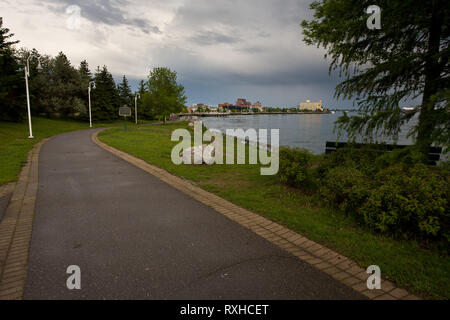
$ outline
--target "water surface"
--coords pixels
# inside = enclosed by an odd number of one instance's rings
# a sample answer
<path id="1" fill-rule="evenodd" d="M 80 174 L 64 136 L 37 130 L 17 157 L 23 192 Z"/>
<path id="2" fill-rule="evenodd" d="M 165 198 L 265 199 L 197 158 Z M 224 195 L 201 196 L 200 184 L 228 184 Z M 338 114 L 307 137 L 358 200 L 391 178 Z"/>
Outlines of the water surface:
<path id="1" fill-rule="evenodd" d="M 236 129 L 240 128 L 245 130 L 250 128 L 259 129 L 280 129 L 280 145 L 285 146 L 298 147 L 306 149 L 316 154 L 324 153 L 326 141 L 347 141 L 347 134 L 342 134 L 339 140 L 337 134 L 333 132 L 334 123 L 343 112 L 338 112 L 334 114 L 285 114 L 263 115 L 236 115 L 224 117 L 208 117 L 202 119 L 205 126 L 210 129 L 216 129 L 225 133 L 225 129 Z M 403 129 L 399 137 L 398 144 L 402 144 L 409 145 L 413 143 L 411 138 L 406 138 L 407 132 L 413 123 L 408 123 Z M 388 143 L 394 143 L 391 139 L 379 136 L 376 140 Z"/>

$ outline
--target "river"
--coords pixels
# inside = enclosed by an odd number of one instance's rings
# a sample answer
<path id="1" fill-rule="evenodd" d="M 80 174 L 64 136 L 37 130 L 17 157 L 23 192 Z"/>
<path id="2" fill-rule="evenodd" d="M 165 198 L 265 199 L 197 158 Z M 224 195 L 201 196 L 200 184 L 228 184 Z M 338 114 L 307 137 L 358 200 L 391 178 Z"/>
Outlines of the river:
<path id="1" fill-rule="evenodd" d="M 224 133 L 226 129 L 236 129 L 240 128 L 246 130 L 250 128 L 259 129 L 280 129 L 280 145 L 285 146 L 298 147 L 306 149 L 316 154 L 324 153 L 326 141 L 337 141 L 337 134 L 333 132 L 334 127 L 334 123 L 343 112 L 337 112 L 334 114 L 285 114 L 263 115 L 235 115 L 224 117 L 207 117 L 202 119 L 205 126 L 209 129 L 217 129 Z M 407 145 L 412 144 L 412 139 L 406 137 L 408 131 L 412 124 L 408 123 L 402 130 L 397 143 Z M 387 138 L 381 138 L 377 140 L 392 144 L 392 140 Z M 347 137 L 344 133 L 339 139 L 339 141 L 347 141 Z"/>

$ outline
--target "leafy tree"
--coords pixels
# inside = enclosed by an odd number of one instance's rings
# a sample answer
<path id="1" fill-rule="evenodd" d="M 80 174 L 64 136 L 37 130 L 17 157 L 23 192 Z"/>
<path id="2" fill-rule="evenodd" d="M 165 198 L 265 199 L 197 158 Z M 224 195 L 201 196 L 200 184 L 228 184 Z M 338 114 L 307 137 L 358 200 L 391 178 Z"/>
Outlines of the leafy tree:
<path id="1" fill-rule="evenodd" d="M 122 81 L 117 87 L 119 96 L 120 103 L 121 107 L 122 105 L 126 105 L 130 107 L 132 106 L 134 101 L 133 100 L 132 92 L 127 79 L 125 75 L 124 74 Z"/>
<path id="2" fill-rule="evenodd" d="M 172 71 L 168 68 L 161 67 L 159 68 L 154 68 L 150 73 L 147 84 L 148 88 L 148 92 L 142 97 L 143 107 L 147 115 L 158 116 L 164 117 L 164 122 L 168 116 L 173 113 L 181 112 L 186 102 L 186 97 L 184 92 L 184 88 L 182 85 L 177 83 L 177 75 L 175 71 Z"/>
<path id="3" fill-rule="evenodd" d="M 6 120 L 17 121 L 21 120 L 24 116 L 26 108 L 25 85 L 23 77 L 23 72 L 15 56 L 15 52 L 13 46 L 19 42 L 9 40 L 14 36 L 9 29 L 3 27 L 3 20 L 0 16 L 0 119 Z"/>
<path id="4" fill-rule="evenodd" d="M 434 143 L 448 147 L 450 143 L 449 77 L 450 8 L 446 0 L 382 0 L 375 2 L 381 9 L 381 30 L 369 30 L 366 24 L 367 17 L 366 10 L 374 2 L 366 0 L 321 0 L 312 2 L 311 7 L 314 11 L 314 18 L 310 21 L 302 21 L 304 40 L 309 45 L 323 46 L 331 58 L 330 72 L 337 69 L 345 76 L 345 80 L 336 87 L 335 96 L 349 99 L 355 98 L 361 113 L 356 116 L 343 115 L 337 123 L 338 128 L 348 131 L 353 138 L 358 134 L 367 137 L 379 132 L 396 138 L 402 125 L 417 115 L 418 121 L 409 134 L 415 137 L 422 151 L 426 151 L 427 147 Z M 413 101 L 420 98 L 421 102 L 409 113 L 404 112 L 399 108 L 400 101 Z"/>
<path id="5" fill-rule="evenodd" d="M 120 106 L 120 101 L 118 92 L 113 78 L 111 74 L 108 70 L 106 66 L 102 68 L 98 67 L 94 76 L 94 80 L 96 84 L 96 89 L 91 92 L 91 101 L 92 115 L 93 119 L 98 120 L 110 120 L 118 118 L 118 110 Z"/>

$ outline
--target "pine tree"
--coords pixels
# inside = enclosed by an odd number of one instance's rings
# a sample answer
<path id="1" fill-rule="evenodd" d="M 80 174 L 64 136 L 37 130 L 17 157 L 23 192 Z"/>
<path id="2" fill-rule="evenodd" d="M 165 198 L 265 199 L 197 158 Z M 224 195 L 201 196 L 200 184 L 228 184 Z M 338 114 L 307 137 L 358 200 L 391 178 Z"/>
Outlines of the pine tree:
<path id="1" fill-rule="evenodd" d="M 23 72 L 14 54 L 15 52 L 13 46 L 19 42 L 8 40 L 14 36 L 8 28 L 3 28 L 3 20 L 0 16 L 0 119 L 4 120 L 17 121 L 23 119 L 26 109 L 26 105 L 25 86 L 23 76 Z"/>
<path id="2" fill-rule="evenodd" d="M 141 95 L 145 93 L 147 90 L 146 85 L 144 81 L 145 80 L 140 80 L 139 86 L 139 90 L 138 91 Z"/>
<path id="3" fill-rule="evenodd" d="M 76 99 L 79 92 L 79 86 L 80 80 L 78 71 L 73 67 L 65 54 L 61 52 L 53 59 L 53 64 L 51 79 L 53 83 L 51 87 L 52 95 L 50 105 L 53 116 L 62 117 L 73 117 L 79 111 L 74 109 L 74 105 L 77 105 L 78 101 Z"/>
<path id="4" fill-rule="evenodd" d="M 96 84 L 96 89 L 91 92 L 91 97 L 92 115 L 93 119 L 98 120 L 110 120 L 117 119 L 118 115 L 118 110 L 120 106 L 120 100 L 118 92 L 112 75 L 108 70 L 106 66 L 102 68 L 98 67 L 94 76 L 94 80 Z"/>
<path id="5" fill-rule="evenodd" d="M 137 100 L 137 106 L 139 111 L 140 117 L 145 119 L 152 120 L 154 119 L 154 116 L 149 112 L 146 109 L 143 104 L 142 99 L 146 93 L 147 91 L 148 93 L 144 80 L 140 80 L 139 85 L 138 91 L 135 94 L 139 93 L 141 98 Z"/>
<path id="6" fill-rule="evenodd" d="M 84 61 L 81 61 L 78 71 L 80 75 L 81 79 L 89 82 L 92 78 L 92 74 L 89 68 L 88 62 L 86 60 L 82 60 Z"/>
<path id="7" fill-rule="evenodd" d="M 80 64 L 79 69 L 78 67 L 79 80 L 77 96 L 77 103 L 74 107 L 75 115 L 82 118 L 88 118 L 88 89 L 89 83 L 93 80 L 91 71 L 90 71 L 88 63 L 85 59 Z"/>
<path id="8" fill-rule="evenodd" d="M 129 107 L 131 107 L 133 103 L 133 98 L 130 86 L 129 85 L 128 81 L 125 75 L 124 75 L 122 79 L 122 81 L 117 87 L 121 106 L 125 105 Z"/>

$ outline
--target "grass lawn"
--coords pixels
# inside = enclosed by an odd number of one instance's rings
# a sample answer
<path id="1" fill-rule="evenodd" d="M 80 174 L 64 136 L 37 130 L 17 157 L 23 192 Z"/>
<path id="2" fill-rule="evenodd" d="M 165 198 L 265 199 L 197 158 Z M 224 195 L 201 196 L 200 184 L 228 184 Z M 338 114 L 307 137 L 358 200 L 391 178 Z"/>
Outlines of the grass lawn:
<path id="1" fill-rule="evenodd" d="M 182 127 L 188 128 L 186 123 L 172 124 L 132 128 L 127 132 L 117 129 L 112 129 L 101 132 L 99 136 L 100 140 L 116 148 L 120 149 L 179 176 L 194 182 L 199 186 L 236 204 L 258 213 L 340 253 L 351 258 L 363 267 L 376 264 L 381 267 L 382 276 L 406 288 L 411 292 L 432 299 L 450 299 L 450 283 L 449 279 L 450 261 L 449 256 L 441 256 L 437 253 L 423 249 L 414 241 L 399 241 L 375 234 L 356 224 L 353 219 L 342 213 L 321 206 L 320 199 L 303 193 L 280 184 L 276 176 L 260 176 L 260 165 L 183 165 L 175 166 L 171 160 L 171 149 L 178 142 L 171 142 L 170 137 L 173 130 Z"/>
<path id="2" fill-rule="evenodd" d="M 36 143 L 45 138 L 50 137 L 56 134 L 83 129 L 89 129 L 89 122 L 82 122 L 66 120 L 53 120 L 44 118 L 32 117 L 32 124 L 34 139 L 28 139 L 28 121 L 17 123 L 0 121 L 0 185 L 11 182 L 17 181 L 18 175 L 22 167 L 26 161 L 28 152 Z M 119 120 L 108 123 L 93 122 L 93 128 L 123 125 L 123 121 Z M 135 127 L 135 124 L 128 120 L 127 126 L 131 128 Z"/>

